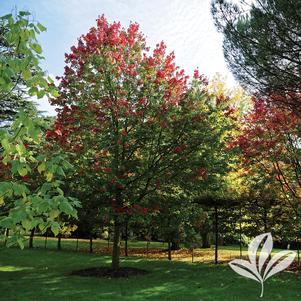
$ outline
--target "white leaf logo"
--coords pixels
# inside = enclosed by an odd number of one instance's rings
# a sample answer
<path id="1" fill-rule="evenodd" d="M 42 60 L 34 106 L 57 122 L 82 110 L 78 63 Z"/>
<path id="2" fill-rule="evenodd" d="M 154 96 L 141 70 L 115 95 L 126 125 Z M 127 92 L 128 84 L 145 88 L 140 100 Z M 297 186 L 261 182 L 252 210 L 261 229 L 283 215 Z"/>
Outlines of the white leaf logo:
<path id="1" fill-rule="evenodd" d="M 248 253 L 249 261 L 245 260 L 237 259 L 234 260 L 229 263 L 230 267 L 237 273 L 247 278 L 249 278 L 258 282 L 261 284 L 261 292 L 260 297 L 263 297 L 264 287 L 264 281 L 279 272 L 285 269 L 294 261 L 297 252 L 291 251 L 283 251 L 279 252 L 273 256 L 268 263 L 268 259 L 272 251 L 273 245 L 273 241 L 271 233 L 264 233 L 264 234 L 256 236 L 251 242 L 248 248 Z M 261 244 L 262 246 L 257 262 L 257 254 Z"/>

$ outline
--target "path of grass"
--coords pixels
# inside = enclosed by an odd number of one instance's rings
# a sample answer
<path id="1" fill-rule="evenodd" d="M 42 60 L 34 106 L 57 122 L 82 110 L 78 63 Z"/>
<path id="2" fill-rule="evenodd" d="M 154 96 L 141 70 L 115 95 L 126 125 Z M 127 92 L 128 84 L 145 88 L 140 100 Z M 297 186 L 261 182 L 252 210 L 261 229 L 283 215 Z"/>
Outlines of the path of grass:
<path id="1" fill-rule="evenodd" d="M 259 300 L 260 287 L 258 283 L 238 276 L 227 266 L 216 266 L 201 264 L 192 264 L 181 262 L 170 262 L 163 260 L 150 260 L 134 258 L 123 259 L 122 265 L 147 269 L 151 272 L 145 276 L 139 276 L 127 279 L 106 279 L 88 278 L 67 275 L 73 270 L 100 265 L 109 265 L 110 259 L 107 257 L 91 254 L 45 250 L 24 250 L 0 248 L 0 300 L 11 301 L 117 301 L 142 301 L 146 300 L 153 301 L 238 301 L 251 301 Z M 301 278 L 291 273 L 282 273 L 267 281 L 263 300 L 270 301 L 274 300 L 296 301 L 301 299 L 301 293 L 300 288 Z"/>

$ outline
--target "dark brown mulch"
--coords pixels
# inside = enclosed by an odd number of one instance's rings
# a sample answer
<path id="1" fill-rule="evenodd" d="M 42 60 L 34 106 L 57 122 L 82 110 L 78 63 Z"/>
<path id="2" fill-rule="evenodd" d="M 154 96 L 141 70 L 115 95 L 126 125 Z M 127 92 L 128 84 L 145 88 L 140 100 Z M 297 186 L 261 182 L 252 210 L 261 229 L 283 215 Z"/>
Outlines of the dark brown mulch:
<path id="1" fill-rule="evenodd" d="M 113 270 L 112 268 L 106 267 L 96 267 L 94 268 L 89 268 L 75 271 L 71 272 L 71 275 L 74 275 L 88 277 L 95 277 L 116 278 L 123 278 L 123 277 L 127 278 L 133 276 L 144 275 L 149 273 L 148 271 L 141 269 L 130 267 L 122 267 L 117 270 Z"/>

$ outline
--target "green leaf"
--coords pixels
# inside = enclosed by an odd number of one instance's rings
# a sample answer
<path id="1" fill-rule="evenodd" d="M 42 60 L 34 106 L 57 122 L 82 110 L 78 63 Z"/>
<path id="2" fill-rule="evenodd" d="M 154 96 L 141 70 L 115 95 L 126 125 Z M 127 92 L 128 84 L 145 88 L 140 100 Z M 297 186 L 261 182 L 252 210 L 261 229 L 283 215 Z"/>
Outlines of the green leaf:
<path id="1" fill-rule="evenodd" d="M 51 230 L 54 234 L 56 237 L 59 233 L 60 229 L 60 225 L 56 222 L 54 222 L 53 224 L 52 222 L 51 229 Z"/>
<path id="2" fill-rule="evenodd" d="M 27 175 L 28 172 L 26 167 L 22 167 L 18 169 L 18 174 L 19 172 L 20 176 L 24 176 Z"/>
<path id="3" fill-rule="evenodd" d="M 9 150 L 10 149 L 10 145 L 8 139 L 6 138 L 4 139 L 2 139 L 1 142 L 2 145 L 5 150 Z"/>
<path id="4" fill-rule="evenodd" d="M 24 249 L 24 242 L 22 238 L 18 238 L 17 241 L 18 244 L 21 249 Z"/>
<path id="5" fill-rule="evenodd" d="M 49 75 L 47 78 L 48 82 L 53 84 L 54 82 L 54 81 Z"/>
<path id="6" fill-rule="evenodd" d="M 37 169 L 39 170 L 37 171 L 41 174 L 44 170 L 45 171 L 46 166 L 45 162 L 44 162 L 40 164 Z"/>
<path id="7" fill-rule="evenodd" d="M 19 14 L 21 16 L 29 16 L 30 14 L 30 12 L 26 11 L 20 11 Z"/>
<path id="8" fill-rule="evenodd" d="M 16 149 L 20 157 L 21 156 L 26 152 L 26 149 L 23 143 L 18 144 L 16 145 Z"/>
<path id="9" fill-rule="evenodd" d="M 43 32 L 47 30 L 46 27 L 44 27 L 41 23 L 37 23 L 37 26 L 40 31 Z"/>
<path id="10" fill-rule="evenodd" d="M 22 75 L 24 80 L 29 80 L 31 77 L 31 71 L 28 69 L 26 69 L 22 71 Z"/>
<path id="11" fill-rule="evenodd" d="M 49 172 L 46 174 L 46 179 L 49 183 L 53 178 L 53 173 Z"/>
<path id="12" fill-rule="evenodd" d="M 40 45 L 36 43 L 31 43 L 30 46 L 36 53 L 41 54 L 42 53 L 42 49 Z"/>
<path id="13" fill-rule="evenodd" d="M 60 210 L 65 213 L 69 215 L 72 215 L 74 211 L 73 207 L 70 204 L 67 200 L 63 201 L 59 206 Z"/>
<path id="14" fill-rule="evenodd" d="M 10 217 L 4 217 L 6 218 L 2 218 L 0 221 L 0 226 L 4 228 L 8 228 L 12 227 L 14 223 L 12 218 Z"/>
<path id="15" fill-rule="evenodd" d="M 50 89 L 50 94 L 54 97 L 58 97 L 60 95 L 58 91 L 56 91 L 58 90 L 52 87 L 52 89 Z"/>
<path id="16" fill-rule="evenodd" d="M 56 209 L 54 209 L 49 212 L 49 217 L 52 219 L 54 219 L 58 217 L 60 213 L 60 211 Z"/>
<path id="17" fill-rule="evenodd" d="M 62 167 L 58 167 L 57 170 L 57 174 L 62 176 L 65 177 L 66 177 L 65 173 Z"/>
<path id="18" fill-rule="evenodd" d="M 0 18 L 1 19 L 3 20 L 12 18 L 12 14 L 8 14 L 3 16 Z"/>
<path id="19" fill-rule="evenodd" d="M 32 221 L 31 221 L 27 219 L 24 220 L 23 219 L 21 223 L 24 228 L 28 231 L 32 228 Z"/>

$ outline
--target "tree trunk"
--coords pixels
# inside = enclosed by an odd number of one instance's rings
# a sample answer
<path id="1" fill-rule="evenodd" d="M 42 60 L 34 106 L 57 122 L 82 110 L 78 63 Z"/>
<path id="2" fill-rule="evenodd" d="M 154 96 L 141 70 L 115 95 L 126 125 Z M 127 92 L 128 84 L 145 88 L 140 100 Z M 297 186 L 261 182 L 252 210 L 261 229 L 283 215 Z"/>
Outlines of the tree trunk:
<path id="1" fill-rule="evenodd" d="M 108 229 L 108 233 L 107 244 L 108 250 L 110 246 L 110 235 L 111 231 L 110 233 L 110 227 Z"/>
<path id="2" fill-rule="evenodd" d="M 205 230 L 201 232 L 202 244 L 202 248 L 208 248 L 210 247 L 209 240 L 209 236 L 208 238 L 209 234 L 208 231 Z"/>
<path id="3" fill-rule="evenodd" d="M 218 210 L 216 205 L 215 208 L 215 236 L 215 264 L 219 263 L 218 262 Z"/>
<path id="4" fill-rule="evenodd" d="M 120 257 L 120 242 L 121 226 L 117 216 L 115 216 L 114 221 L 114 232 L 113 243 L 112 262 L 112 269 L 117 270 L 119 269 Z"/>
<path id="5" fill-rule="evenodd" d="M 90 235 L 89 248 L 89 252 L 92 253 L 93 253 L 93 239 L 92 235 Z"/>
<path id="6" fill-rule="evenodd" d="M 29 249 L 31 249 L 33 248 L 33 241 L 35 229 L 34 227 L 31 231 L 29 239 L 29 247 L 28 245 Z"/>
<path id="7" fill-rule="evenodd" d="M 298 256 L 298 272 L 300 272 L 300 244 L 298 241 L 298 254 L 297 252 Z"/>
<path id="8" fill-rule="evenodd" d="M 268 232 L 267 228 L 268 229 L 267 223 L 268 215 L 267 209 L 268 208 L 264 207 L 264 233 L 267 233 Z"/>
<path id="9" fill-rule="evenodd" d="M 240 211 L 239 226 L 239 237 L 240 253 L 240 259 L 242 259 L 242 212 L 241 203 L 240 206 Z"/>
<path id="10" fill-rule="evenodd" d="M 58 238 L 57 247 L 58 250 L 61 250 L 61 234 L 58 234 Z"/>
<path id="11" fill-rule="evenodd" d="M 47 246 L 47 238 L 48 238 L 46 234 L 45 239 L 44 247 L 46 250 Z"/>
<path id="12" fill-rule="evenodd" d="M 128 257 L 128 219 L 126 219 L 125 226 L 125 256 Z"/>
<path id="13" fill-rule="evenodd" d="M 147 245 L 146 249 L 147 253 L 147 258 L 149 255 L 149 245 L 150 243 L 148 239 L 147 241 Z"/>
<path id="14" fill-rule="evenodd" d="M 180 248 L 180 242 L 178 241 L 172 241 L 171 244 L 171 250 L 179 250 Z"/>
<path id="15" fill-rule="evenodd" d="M 172 261 L 170 260 L 172 260 L 171 253 L 171 242 L 169 239 L 168 244 L 168 260 Z"/>
<path id="16" fill-rule="evenodd" d="M 78 252 L 79 246 L 79 242 L 78 235 L 77 233 L 76 240 L 76 252 Z"/>
<path id="17" fill-rule="evenodd" d="M 6 246 L 9 235 L 9 230 L 10 229 L 6 228 L 5 235 L 4 246 Z"/>

